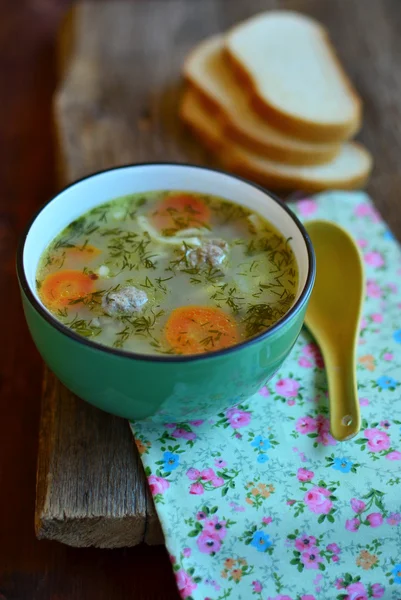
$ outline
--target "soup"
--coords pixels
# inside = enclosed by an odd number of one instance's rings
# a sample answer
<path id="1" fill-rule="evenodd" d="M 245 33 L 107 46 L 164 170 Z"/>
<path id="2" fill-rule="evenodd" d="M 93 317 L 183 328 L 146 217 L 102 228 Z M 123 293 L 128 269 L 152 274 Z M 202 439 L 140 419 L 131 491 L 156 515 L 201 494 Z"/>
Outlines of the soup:
<path id="1" fill-rule="evenodd" d="M 266 220 L 254 212 L 221 198 L 182 191 L 157 191 L 144 194 L 135 194 L 115 199 L 96 207 L 68 225 L 49 245 L 40 259 L 36 279 L 37 290 L 42 302 L 57 319 L 76 333 L 104 345 L 142 354 L 197 354 L 223 349 L 262 333 L 284 316 L 294 302 L 298 284 L 297 264 L 289 242 Z"/>

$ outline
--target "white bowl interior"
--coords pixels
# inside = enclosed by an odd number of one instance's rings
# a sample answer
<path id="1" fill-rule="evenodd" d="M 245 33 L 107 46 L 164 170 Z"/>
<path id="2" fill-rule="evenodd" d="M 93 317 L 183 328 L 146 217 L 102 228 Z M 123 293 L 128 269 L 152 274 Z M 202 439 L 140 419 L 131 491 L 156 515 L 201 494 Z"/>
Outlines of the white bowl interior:
<path id="1" fill-rule="evenodd" d="M 108 171 L 94 175 L 69 187 L 58 195 L 42 210 L 34 221 L 28 233 L 23 250 L 23 262 L 24 270 L 30 289 L 38 301 L 42 305 L 36 289 L 35 278 L 39 259 L 50 242 L 70 223 L 94 207 L 105 202 L 123 195 L 161 190 L 184 190 L 219 196 L 238 204 L 248 207 L 267 219 L 287 238 L 291 238 L 290 244 L 296 257 L 299 271 L 299 282 L 296 299 L 300 296 L 306 283 L 309 267 L 309 261 L 307 249 L 304 239 L 296 224 L 288 213 L 264 191 L 234 177 L 200 167 L 181 165 L 135 165 Z"/>

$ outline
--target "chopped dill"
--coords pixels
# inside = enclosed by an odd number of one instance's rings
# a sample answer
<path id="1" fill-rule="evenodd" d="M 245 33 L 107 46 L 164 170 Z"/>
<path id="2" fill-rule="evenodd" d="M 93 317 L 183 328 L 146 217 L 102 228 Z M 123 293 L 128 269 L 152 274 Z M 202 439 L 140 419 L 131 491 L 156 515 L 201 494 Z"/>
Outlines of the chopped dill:
<path id="1" fill-rule="evenodd" d="M 146 277 L 144 283 L 140 284 L 140 286 L 148 289 L 153 288 L 155 287 L 149 278 L 150 277 Z"/>
<path id="2" fill-rule="evenodd" d="M 209 298 L 213 300 L 221 307 L 221 305 L 226 304 L 231 310 L 235 315 L 239 312 L 242 307 L 243 301 L 246 299 L 242 296 L 238 296 L 237 288 L 235 286 L 231 286 L 227 283 L 222 284 L 224 285 L 219 285 L 214 293 Z"/>
<path id="3" fill-rule="evenodd" d="M 165 314 L 165 310 L 160 310 L 156 313 L 152 310 L 150 315 L 131 316 L 123 316 L 119 317 L 119 321 L 126 326 L 119 332 L 117 332 L 115 342 L 114 340 L 113 347 L 122 348 L 124 344 L 130 337 L 134 335 L 142 337 L 150 337 L 152 341 L 157 342 L 157 339 L 152 334 L 153 329 L 154 329 L 158 319 Z"/>
<path id="4" fill-rule="evenodd" d="M 171 194 L 182 193 L 173 191 L 157 191 L 152 193 L 130 194 L 95 207 L 68 225 L 52 242 L 43 254 L 37 273 L 36 286 L 42 296 L 53 294 L 52 283 L 44 285 L 46 278 L 61 269 L 81 271 L 92 279 L 88 286 L 77 287 L 79 295 L 64 306 L 61 302 L 57 308 L 51 308 L 55 316 L 77 333 L 86 337 L 98 336 L 101 342 L 119 348 L 125 347 L 134 350 L 137 346 L 145 351 L 161 354 L 174 354 L 180 351 L 169 348 L 163 332 L 164 323 L 168 313 L 178 306 L 193 305 L 216 307 L 233 317 L 244 337 L 253 336 L 269 328 L 286 313 L 293 303 L 298 282 L 297 265 L 290 242 L 261 217 L 257 228 L 248 227 L 247 217 L 255 213 L 242 206 L 204 194 L 195 194 L 208 207 L 205 212 L 195 204 L 175 208 L 165 203 L 163 211 L 156 208 Z M 141 312 L 117 316 L 107 315 L 102 301 L 111 293 L 121 290 L 132 285 L 148 297 Z M 188 241 L 166 244 L 142 229 L 137 219 L 140 214 L 149 218 L 155 215 L 168 217 L 160 234 L 171 237 L 186 229 L 194 229 L 188 235 Z M 194 251 L 205 241 L 221 238 L 229 245 L 229 252 L 222 263 L 212 266 Z M 221 346 L 223 331 L 211 323 L 201 323 L 200 345 L 206 351 Z M 182 353 L 191 348 L 190 324 L 180 331 Z M 93 245 L 101 252 L 83 252 Z M 68 276 L 60 281 L 68 282 Z M 192 243 L 193 236 L 199 239 Z"/>
<path id="5" fill-rule="evenodd" d="M 81 335 L 85 337 L 94 337 L 99 335 L 102 331 L 102 327 L 94 325 L 93 326 L 92 319 L 88 320 L 78 318 L 78 314 L 76 314 L 72 321 L 64 323 L 72 329 L 72 330 Z"/>
<path id="6" fill-rule="evenodd" d="M 119 227 L 113 227 L 115 228 L 110 228 L 101 230 L 101 232 L 99 232 L 102 237 L 111 236 L 119 236 L 123 231 L 124 230 Z"/>

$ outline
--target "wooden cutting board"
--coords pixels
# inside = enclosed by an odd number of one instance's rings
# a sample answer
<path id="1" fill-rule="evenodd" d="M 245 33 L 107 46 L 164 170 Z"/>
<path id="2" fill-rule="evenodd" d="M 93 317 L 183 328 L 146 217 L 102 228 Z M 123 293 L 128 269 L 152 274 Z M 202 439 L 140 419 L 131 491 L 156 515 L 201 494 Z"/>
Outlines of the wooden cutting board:
<path id="1" fill-rule="evenodd" d="M 177 113 L 180 91 L 180 69 L 185 56 L 197 41 L 255 13 L 278 5 L 274 0 L 144 0 L 136 2 L 81 2 L 69 15 L 60 34 L 58 64 L 60 79 L 54 102 L 54 112 L 59 154 L 60 181 L 65 183 L 104 168 L 132 162 L 155 161 L 174 161 L 208 163 L 208 158 L 178 122 Z M 39 538 L 53 539 L 74 546 L 122 547 L 141 543 L 163 543 L 163 537 L 132 435 L 126 422 L 95 409 L 74 396 L 59 383 L 52 373 L 45 371 L 37 482 L 36 531 Z M 365 100 L 365 125 L 361 138 L 375 155 L 376 171 L 369 189 L 385 217 L 401 238 L 401 211 L 397 210 L 401 178 L 397 167 L 401 163 L 400 112 L 401 82 L 386 25 L 391 2 L 350 0 L 340 3 L 333 0 L 288 0 L 284 6 L 310 13 L 328 26 L 345 64 Z"/>

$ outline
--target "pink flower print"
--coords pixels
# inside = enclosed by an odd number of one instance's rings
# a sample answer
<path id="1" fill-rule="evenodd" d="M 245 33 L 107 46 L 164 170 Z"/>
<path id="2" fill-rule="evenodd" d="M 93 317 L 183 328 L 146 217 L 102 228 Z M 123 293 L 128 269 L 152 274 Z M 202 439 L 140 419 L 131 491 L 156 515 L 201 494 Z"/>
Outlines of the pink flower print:
<path id="1" fill-rule="evenodd" d="M 297 396 L 300 385 L 296 380 L 289 378 L 280 379 L 276 384 L 275 387 L 277 393 L 287 398 L 292 398 Z"/>
<path id="2" fill-rule="evenodd" d="M 216 467 L 221 468 L 223 468 L 227 466 L 227 462 L 225 461 L 221 458 L 215 458 L 215 460 L 214 462 Z"/>
<path id="3" fill-rule="evenodd" d="M 401 460 L 401 452 L 397 451 L 391 451 L 393 452 L 389 452 L 386 456 L 386 459 L 392 461 L 396 461 Z"/>
<path id="4" fill-rule="evenodd" d="M 399 513 L 390 513 L 390 514 L 386 520 L 387 523 L 392 526 L 396 526 L 400 524 L 401 522 L 401 514 Z"/>
<path id="5" fill-rule="evenodd" d="M 367 247 L 368 243 L 366 239 L 358 239 L 357 242 L 358 246 L 363 249 Z"/>
<path id="6" fill-rule="evenodd" d="M 313 215 L 317 210 L 318 207 L 316 202 L 312 199 L 307 198 L 307 199 L 302 200 L 297 203 L 298 209 L 301 216 L 306 217 Z"/>
<path id="7" fill-rule="evenodd" d="M 358 531 L 359 528 L 361 523 L 359 519 L 358 518 L 354 518 L 352 519 L 346 520 L 345 528 L 349 531 L 351 532 L 355 532 Z"/>
<path id="8" fill-rule="evenodd" d="M 197 588 L 197 584 L 193 581 L 190 575 L 186 573 L 183 569 L 181 569 L 175 573 L 177 587 L 180 595 L 183 600 L 191 596 L 193 591 Z"/>
<path id="9" fill-rule="evenodd" d="M 366 507 L 366 504 L 361 500 L 354 498 L 352 498 L 350 502 L 352 510 L 356 513 L 358 514 L 362 512 L 363 512 Z"/>
<path id="10" fill-rule="evenodd" d="M 301 554 L 301 560 L 304 565 L 306 569 L 319 569 L 319 563 L 323 562 L 323 560 L 319 553 L 318 547 L 312 547 L 306 551 Z"/>
<path id="11" fill-rule="evenodd" d="M 190 425 L 197 427 L 203 424 L 204 422 L 204 420 L 200 419 L 196 420 L 194 420 L 189 422 Z"/>
<path id="12" fill-rule="evenodd" d="M 391 424 L 388 420 L 384 420 L 380 422 L 380 426 L 386 429 L 388 429 L 391 425 Z"/>
<path id="13" fill-rule="evenodd" d="M 270 524 L 272 521 L 272 517 L 268 516 L 270 517 L 263 517 L 262 519 L 262 523 L 264 523 L 266 525 Z"/>
<path id="14" fill-rule="evenodd" d="M 333 506 L 331 501 L 327 498 L 331 495 L 331 491 L 323 487 L 315 487 L 305 493 L 304 500 L 310 511 L 316 514 L 328 514 Z"/>
<path id="15" fill-rule="evenodd" d="M 368 280 L 366 286 L 366 292 L 368 297 L 376 298 L 380 298 L 382 295 L 382 291 L 378 284 L 374 281 L 372 280 Z"/>
<path id="16" fill-rule="evenodd" d="M 364 203 L 360 203 L 355 209 L 355 215 L 359 217 L 369 217 L 373 222 L 377 222 L 381 219 L 380 218 L 379 214 L 375 208 L 369 204 Z"/>
<path id="17" fill-rule="evenodd" d="M 224 539 L 227 533 L 226 525 L 226 521 L 219 521 L 217 516 L 205 520 L 204 527 L 204 531 L 209 531 L 214 533 L 219 536 L 220 541 Z"/>
<path id="18" fill-rule="evenodd" d="M 306 417 L 301 417 L 297 420 L 295 428 L 299 433 L 304 434 L 305 434 L 317 431 L 317 424 L 315 419 L 309 416 L 304 416 Z"/>
<path id="19" fill-rule="evenodd" d="M 294 406 L 295 404 L 295 400 L 293 399 L 288 399 L 287 401 L 287 405 L 290 406 Z"/>
<path id="20" fill-rule="evenodd" d="M 319 353 L 315 358 L 316 366 L 321 369 L 325 368 L 324 367 L 324 363 L 323 356 Z"/>
<path id="21" fill-rule="evenodd" d="M 336 445 L 336 442 L 329 432 L 330 428 L 330 420 L 322 415 L 318 415 L 316 419 L 317 425 L 318 436 L 316 439 L 316 441 L 324 446 L 332 445 Z"/>
<path id="22" fill-rule="evenodd" d="M 365 587 L 361 582 L 356 582 L 358 583 L 353 583 L 349 585 L 346 589 L 347 595 L 345 600 L 368 600 L 368 594 Z"/>
<path id="23" fill-rule="evenodd" d="M 191 467 L 187 470 L 186 474 L 189 479 L 194 481 L 200 478 L 200 471 L 197 469 Z"/>
<path id="24" fill-rule="evenodd" d="M 302 351 L 305 356 L 301 357 L 298 362 L 299 365 L 305 367 L 310 367 L 315 364 L 318 368 L 323 368 L 324 364 L 323 358 L 321 354 L 319 346 L 313 342 L 305 345 Z"/>
<path id="25" fill-rule="evenodd" d="M 372 513 L 366 516 L 366 518 L 372 528 L 378 527 L 383 524 L 383 519 L 382 514 L 378 513 Z"/>
<path id="26" fill-rule="evenodd" d="M 371 316 L 372 321 L 376 323 L 382 323 L 383 321 L 383 315 L 380 313 L 373 313 Z"/>
<path id="27" fill-rule="evenodd" d="M 379 452 L 383 450 L 387 450 L 390 446 L 390 439 L 387 433 L 383 432 L 376 428 L 372 428 L 364 430 L 364 435 L 368 440 L 368 447 L 371 452 Z"/>
<path id="28" fill-rule="evenodd" d="M 189 547 L 185 547 L 183 550 L 183 556 L 187 558 L 191 556 L 191 549 Z"/>
<path id="29" fill-rule="evenodd" d="M 303 482 L 310 481 L 312 480 L 314 476 L 314 472 L 306 469 L 304 468 L 299 468 L 297 472 L 297 477 L 299 481 Z"/>
<path id="30" fill-rule="evenodd" d="M 315 596 L 308 594 L 307 595 L 303 595 L 301 598 L 301 600 L 316 600 L 315 597 Z"/>
<path id="31" fill-rule="evenodd" d="M 341 578 L 337 578 L 335 581 L 335 587 L 338 589 L 343 589 L 345 587 L 344 584 L 344 580 Z"/>
<path id="32" fill-rule="evenodd" d="M 293 506 L 295 504 L 296 500 L 292 499 L 290 499 L 286 501 L 286 504 L 290 506 Z"/>
<path id="33" fill-rule="evenodd" d="M 305 356 L 312 358 L 314 358 L 320 353 L 319 348 L 316 343 L 312 342 L 309 343 L 303 347 L 302 351 Z"/>
<path id="34" fill-rule="evenodd" d="M 270 394 L 270 392 L 267 386 L 263 386 L 259 391 L 259 394 L 264 397 L 268 397 Z"/>
<path id="35" fill-rule="evenodd" d="M 170 484 L 166 479 L 154 475 L 150 475 L 148 478 L 148 482 L 152 495 L 155 496 L 159 494 L 162 494 L 169 488 Z"/>
<path id="36" fill-rule="evenodd" d="M 384 264 L 384 260 L 382 254 L 376 251 L 372 251 L 365 254 L 364 259 L 366 263 L 367 264 L 373 267 L 378 268 L 382 267 Z"/>
<path id="37" fill-rule="evenodd" d="M 303 535 L 295 540 L 295 545 L 296 549 L 302 552 L 302 551 L 309 550 L 314 548 L 316 543 L 316 537 L 312 536 Z"/>
<path id="38" fill-rule="evenodd" d="M 193 440 L 196 438 L 196 434 L 192 432 L 186 430 L 182 428 L 175 428 L 171 435 L 176 438 L 182 438 L 188 440 Z"/>
<path id="39" fill-rule="evenodd" d="M 339 546 L 335 543 L 331 543 L 327 545 L 326 549 L 334 554 L 340 554 L 341 552 L 341 550 Z"/>
<path id="40" fill-rule="evenodd" d="M 247 426 L 251 420 L 251 413 L 241 410 L 236 407 L 231 408 L 226 411 L 226 416 L 231 426 L 236 429 Z"/>
<path id="41" fill-rule="evenodd" d="M 195 495 L 202 495 L 204 492 L 205 491 L 203 486 L 202 483 L 198 482 L 197 483 L 193 483 L 190 487 L 189 492 L 190 490 L 190 494 Z"/>
<path id="42" fill-rule="evenodd" d="M 206 513 L 202 511 L 199 511 L 196 516 L 197 520 L 204 520 L 206 517 Z"/>
<path id="43" fill-rule="evenodd" d="M 377 583 L 376 583 L 371 586 L 371 590 L 372 598 L 376 598 L 377 599 L 382 597 L 385 591 L 385 589 L 381 584 Z"/>
<path id="44" fill-rule="evenodd" d="M 332 562 L 339 562 L 339 556 L 337 555 L 333 555 L 332 558 Z"/>
<path id="45" fill-rule="evenodd" d="M 223 478 L 221 477 L 214 477 L 211 481 L 212 485 L 216 488 L 217 487 L 222 487 L 224 484 L 225 483 Z"/>
<path id="46" fill-rule="evenodd" d="M 245 512 L 245 508 L 242 506 L 241 506 L 234 502 L 230 502 L 229 506 L 236 512 Z"/>
<path id="47" fill-rule="evenodd" d="M 207 554 L 213 554 L 219 551 L 221 547 L 221 539 L 217 533 L 208 530 L 204 530 L 197 539 L 197 544 L 200 552 Z"/>
<path id="48" fill-rule="evenodd" d="M 359 402 L 360 406 L 368 406 L 369 404 L 369 400 L 366 398 L 359 398 Z"/>
<path id="49" fill-rule="evenodd" d="M 363 317 L 360 322 L 360 331 L 364 330 L 367 326 L 367 321 L 365 317 Z"/>
<path id="50" fill-rule="evenodd" d="M 299 366 L 306 368 L 311 368 L 314 366 L 312 362 L 306 357 L 305 356 L 301 356 L 298 361 Z"/>
<path id="51" fill-rule="evenodd" d="M 386 352 L 385 354 L 384 352 L 383 359 L 387 361 L 391 361 L 395 358 L 394 357 L 393 353 Z"/>
<path id="52" fill-rule="evenodd" d="M 263 588 L 262 584 L 260 581 L 256 580 L 252 582 L 253 592 L 256 593 L 261 593 Z"/>
<path id="53" fill-rule="evenodd" d="M 216 475 L 213 469 L 209 468 L 205 468 L 207 469 L 203 469 L 200 474 L 201 479 L 205 481 L 211 481 Z"/>

